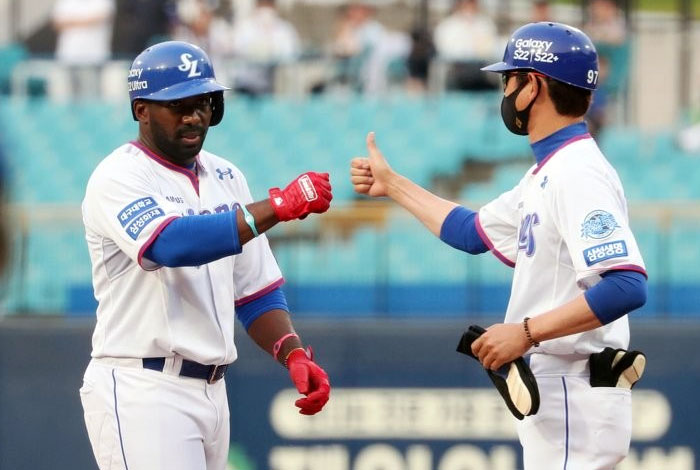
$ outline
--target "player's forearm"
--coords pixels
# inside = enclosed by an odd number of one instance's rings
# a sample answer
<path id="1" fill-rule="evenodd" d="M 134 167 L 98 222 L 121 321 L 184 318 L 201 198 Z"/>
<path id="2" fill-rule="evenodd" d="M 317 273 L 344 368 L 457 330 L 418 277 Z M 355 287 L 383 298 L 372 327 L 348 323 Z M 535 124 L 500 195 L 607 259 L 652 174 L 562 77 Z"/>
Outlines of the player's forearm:
<path id="1" fill-rule="evenodd" d="M 242 245 L 256 237 L 250 224 L 251 222 L 254 226 L 258 234 L 262 234 L 277 224 L 279 221 L 268 199 L 245 205 L 252 218 L 249 223 L 246 219 L 243 210 L 237 210 L 236 219 L 240 243 Z"/>
<path id="2" fill-rule="evenodd" d="M 616 320 L 645 304 L 647 291 L 646 276 L 639 272 L 624 270 L 613 270 L 602 274 L 602 279 L 593 287 L 572 301 L 543 315 L 531 319 L 528 323 L 535 341 L 542 341 L 591 330 Z"/>
<path id="3" fill-rule="evenodd" d="M 285 336 L 295 332 L 287 311 L 279 309 L 274 309 L 265 313 L 252 322 L 248 330 L 248 334 L 256 343 L 260 348 L 273 355 L 273 348 L 276 342 Z M 291 350 L 302 347 L 302 343 L 298 336 L 290 336 L 283 341 L 280 345 L 280 349 L 277 354 L 277 359 L 281 362 Z"/>
<path id="4" fill-rule="evenodd" d="M 389 197 L 407 210 L 419 220 L 435 235 L 439 237 L 442 225 L 447 216 L 458 204 L 439 197 L 406 178 L 396 173 L 387 184 L 387 192 Z"/>
<path id="5" fill-rule="evenodd" d="M 603 326 L 588 304 L 583 293 L 571 301 L 563 305 L 541 315 L 531 318 L 528 322 L 528 326 L 534 341 L 539 342 L 566 336 L 591 330 Z"/>

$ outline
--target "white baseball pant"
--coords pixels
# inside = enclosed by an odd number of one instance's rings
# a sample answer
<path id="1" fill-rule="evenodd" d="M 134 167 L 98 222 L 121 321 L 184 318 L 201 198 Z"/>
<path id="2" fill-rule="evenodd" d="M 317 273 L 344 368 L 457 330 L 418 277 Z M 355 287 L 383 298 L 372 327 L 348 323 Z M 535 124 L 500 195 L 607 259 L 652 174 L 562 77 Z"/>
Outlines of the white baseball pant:
<path id="1" fill-rule="evenodd" d="M 101 358 L 92 360 L 86 370 L 80 393 L 88 435 L 100 470 L 225 470 L 227 463 L 229 444 L 229 410 L 224 379 L 210 385 L 206 380 L 176 376 L 171 371 L 180 366 L 169 359 L 163 372 L 142 369 L 140 359 Z"/>
<path id="2" fill-rule="evenodd" d="M 524 450 L 524 470 L 611 470 L 628 454 L 631 438 L 631 390 L 612 387 L 591 387 L 589 383 L 588 357 L 579 356 L 552 356 L 541 354 L 532 354 L 530 364 L 538 384 L 541 405 L 537 414 L 517 423 L 517 430 Z"/>

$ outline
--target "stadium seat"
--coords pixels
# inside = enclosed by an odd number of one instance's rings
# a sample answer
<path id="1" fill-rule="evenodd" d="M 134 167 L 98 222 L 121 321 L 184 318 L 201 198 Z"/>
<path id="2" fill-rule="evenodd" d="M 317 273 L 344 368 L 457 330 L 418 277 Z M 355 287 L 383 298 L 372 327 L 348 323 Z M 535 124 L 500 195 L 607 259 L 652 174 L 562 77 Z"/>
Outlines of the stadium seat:
<path id="1" fill-rule="evenodd" d="M 348 177 L 349 159 L 366 153 L 365 136 L 370 129 L 376 131 L 379 146 L 394 167 L 423 186 L 430 187 L 435 177 L 460 175 L 464 159 L 485 161 L 495 165 L 491 180 L 465 185 L 458 197 L 472 204 L 488 202 L 516 184 L 532 162 L 527 138 L 511 135 L 503 126 L 498 109 L 499 93 L 468 94 L 448 93 L 438 97 L 419 98 L 395 94 L 380 98 L 346 97 L 317 97 L 304 100 L 261 98 L 254 100 L 238 97 L 227 99 L 223 123 L 209 131 L 206 148 L 230 160 L 244 172 L 255 199 L 266 198 L 268 187 L 284 185 L 303 171 L 329 171 L 334 189 L 334 207 L 349 204 L 356 198 Z M 385 310 L 399 313 L 414 291 L 419 297 L 431 285 L 449 286 L 459 298 L 452 304 L 477 309 L 500 308 L 513 272 L 492 256 L 468 256 L 447 246 L 406 215 L 390 220 L 385 230 L 359 226 L 344 238 L 325 235 L 322 241 L 300 240 L 273 246 L 290 286 L 326 286 L 329 292 L 342 292 L 346 285 L 360 286 L 378 296 L 353 305 L 370 310 L 381 304 Z M 11 201 L 40 208 L 59 203 L 78 208 L 89 176 L 100 160 L 120 144 L 137 137 L 138 127 L 129 113 L 128 102 L 110 103 L 104 102 L 56 103 L 43 99 L 0 98 L 1 146 L 8 159 Z M 10 278 L 6 309 L 15 310 L 59 311 L 71 306 L 91 306 L 90 267 L 81 226 L 77 220 L 72 226 L 31 226 L 24 248 L 27 262 L 19 277 Z M 621 177 L 630 203 L 696 201 L 700 198 L 700 177 L 696 160 L 677 149 L 671 133 L 641 133 L 637 128 L 608 128 L 598 143 Z M 653 218 L 634 228 L 653 283 L 700 283 L 700 252 L 694 248 L 700 231 L 694 223 L 679 223 L 667 234 L 659 232 L 659 222 Z"/>

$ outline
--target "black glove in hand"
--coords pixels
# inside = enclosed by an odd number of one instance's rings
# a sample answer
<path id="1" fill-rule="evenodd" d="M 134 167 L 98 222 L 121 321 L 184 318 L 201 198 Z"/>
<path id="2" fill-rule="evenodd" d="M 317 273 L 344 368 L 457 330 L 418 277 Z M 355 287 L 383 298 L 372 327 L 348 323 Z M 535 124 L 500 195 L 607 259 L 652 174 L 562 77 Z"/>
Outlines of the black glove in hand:
<path id="1" fill-rule="evenodd" d="M 520 357 L 506 364 L 497 371 L 485 369 L 489 377 L 503 398 L 508 408 L 515 417 L 520 420 L 527 416 L 536 414 L 540 403 L 538 387 L 535 378 L 524 358 Z M 457 347 L 457 351 L 478 360 L 471 348 L 473 342 L 487 330 L 477 325 L 471 325 L 463 334 Z"/>

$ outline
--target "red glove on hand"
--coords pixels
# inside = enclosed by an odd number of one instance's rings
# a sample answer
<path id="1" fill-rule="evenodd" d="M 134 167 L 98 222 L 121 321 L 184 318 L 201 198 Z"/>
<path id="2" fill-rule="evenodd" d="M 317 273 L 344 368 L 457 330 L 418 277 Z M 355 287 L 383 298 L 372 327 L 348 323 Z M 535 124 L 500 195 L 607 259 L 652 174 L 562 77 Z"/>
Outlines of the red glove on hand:
<path id="1" fill-rule="evenodd" d="M 306 172 L 295 179 L 283 190 L 273 188 L 269 190 L 270 202 L 279 221 L 286 221 L 298 218 L 302 219 L 310 213 L 322 213 L 328 210 L 332 196 L 328 173 Z"/>
<path id="2" fill-rule="evenodd" d="M 313 415 L 320 411 L 329 399 L 330 387 L 328 376 L 323 369 L 313 362 L 313 355 L 310 348 L 306 351 L 300 348 L 292 351 L 288 356 L 286 362 L 291 378 L 299 393 L 307 396 L 299 399 L 295 402 L 295 406 L 300 407 L 300 413 L 306 415 Z"/>

